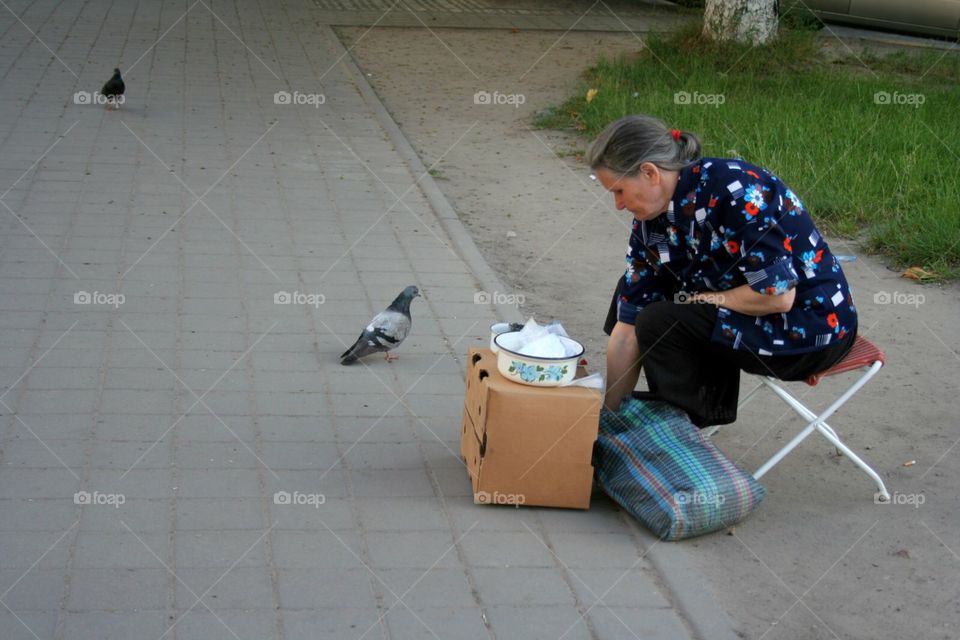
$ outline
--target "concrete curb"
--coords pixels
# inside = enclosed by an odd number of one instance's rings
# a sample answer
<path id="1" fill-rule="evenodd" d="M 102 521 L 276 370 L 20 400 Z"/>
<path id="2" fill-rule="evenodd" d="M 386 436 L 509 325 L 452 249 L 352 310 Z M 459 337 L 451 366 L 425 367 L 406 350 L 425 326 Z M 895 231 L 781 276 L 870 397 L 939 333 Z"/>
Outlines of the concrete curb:
<path id="1" fill-rule="evenodd" d="M 488 292 L 505 292 L 509 290 L 485 260 L 458 216 L 423 164 L 416 152 L 386 109 L 349 52 L 343 46 L 332 27 L 328 25 L 320 25 L 321 30 L 326 30 L 348 72 L 354 79 L 358 88 L 383 128 L 387 132 L 394 147 L 407 164 L 414 177 L 423 175 L 418 184 L 434 211 L 440 224 L 452 242 L 456 250 L 478 282 L 479 289 Z M 501 320 L 510 322 L 525 321 L 524 317 L 516 307 L 504 304 L 494 304 L 495 315 Z"/>
<path id="2" fill-rule="evenodd" d="M 437 215 L 438 220 L 481 287 L 487 291 L 504 291 L 508 290 L 481 254 L 469 233 L 398 126 L 388 112 L 354 60 L 329 25 L 320 25 L 327 30 L 349 72 L 363 96 L 394 145 L 415 176 L 424 175 L 418 184 Z M 675 604 L 679 613 L 700 640 L 739 640 L 730 620 L 713 596 L 706 579 L 696 570 L 687 553 L 678 543 L 657 543 L 651 535 L 625 516 L 635 533 L 646 542 L 647 554 L 661 581 L 669 589 L 668 599 Z M 506 321 L 523 321 L 522 315 L 515 307 L 497 304 L 495 308 L 497 316 Z"/>
<path id="3" fill-rule="evenodd" d="M 623 519 L 637 536 L 642 539 L 648 552 L 647 557 L 668 592 L 668 599 L 691 628 L 695 636 L 703 640 L 740 640 L 742 636 L 737 633 L 731 620 L 726 612 L 719 604 L 707 580 L 694 566 L 690 555 L 684 546 L 684 542 L 660 542 L 627 514 L 622 513 Z M 712 535 L 723 535 L 721 531 Z"/>

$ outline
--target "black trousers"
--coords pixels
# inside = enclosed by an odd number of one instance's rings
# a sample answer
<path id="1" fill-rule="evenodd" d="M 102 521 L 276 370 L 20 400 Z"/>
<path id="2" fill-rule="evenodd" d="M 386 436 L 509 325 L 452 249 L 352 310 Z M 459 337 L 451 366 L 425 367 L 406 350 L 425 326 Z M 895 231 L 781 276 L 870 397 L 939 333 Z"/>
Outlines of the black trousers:
<path id="1" fill-rule="evenodd" d="M 716 306 L 704 303 L 680 304 L 670 301 L 658 301 L 647 306 L 636 316 L 635 331 L 640 349 L 642 366 L 650 392 L 634 392 L 635 396 L 665 400 L 686 411 L 694 424 L 701 428 L 734 422 L 736 418 L 741 370 L 753 374 L 765 375 L 784 380 L 802 380 L 813 374 L 829 368 L 841 360 L 853 346 L 856 336 L 855 330 L 837 342 L 817 351 L 792 355 L 762 356 L 745 349 L 735 350 L 711 341 L 718 310 Z M 603 331 L 609 335 L 617 321 L 615 297 Z"/>

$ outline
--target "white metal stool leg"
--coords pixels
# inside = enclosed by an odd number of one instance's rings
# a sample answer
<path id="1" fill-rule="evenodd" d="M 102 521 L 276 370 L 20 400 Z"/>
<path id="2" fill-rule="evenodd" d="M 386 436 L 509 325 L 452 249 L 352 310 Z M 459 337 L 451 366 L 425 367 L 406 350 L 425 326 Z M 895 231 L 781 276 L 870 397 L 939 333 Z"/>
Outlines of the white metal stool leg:
<path id="1" fill-rule="evenodd" d="M 756 385 L 738 404 L 738 409 L 744 406 L 758 390 L 764 387 L 765 380 L 761 378 L 761 382 Z M 804 406 L 797 401 L 799 406 L 795 407 L 795 410 L 803 410 L 802 416 L 808 420 L 814 420 L 817 416 L 810 411 Z M 715 425 L 706 432 L 706 436 L 710 437 L 716 433 L 720 428 L 727 425 Z M 820 425 L 835 437 L 839 438 L 829 425 L 824 422 Z M 842 454 L 838 449 L 838 455 Z"/>
<path id="2" fill-rule="evenodd" d="M 882 361 L 873 364 L 866 373 L 819 415 L 815 414 L 785 390 L 776 384 L 773 378 L 762 377 L 761 381 L 801 416 L 810 421 L 806 427 L 786 445 L 758 469 L 753 475 L 758 479 L 763 475 L 816 429 L 838 449 L 873 479 L 878 488 L 877 497 L 884 501 L 889 500 L 889 495 L 881 478 L 872 468 L 844 444 L 834 430 L 824 422 L 831 416 L 871 378 L 882 368 Z"/>
<path id="3" fill-rule="evenodd" d="M 764 378 L 762 382 L 772 389 L 776 387 L 776 393 L 802 417 L 809 421 L 817 420 L 818 416 L 795 397 L 790 394 L 774 383 L 772 378 Z M 839 437 L 836 433 L 826 422 L 821 420 L 818 429 L 822 431 L 824 430 L 839 441 Z M 843 454 L 840 448 L 836 448 L 838 457 Z M 788 401 L 787 397 L 791 398 Z"/>

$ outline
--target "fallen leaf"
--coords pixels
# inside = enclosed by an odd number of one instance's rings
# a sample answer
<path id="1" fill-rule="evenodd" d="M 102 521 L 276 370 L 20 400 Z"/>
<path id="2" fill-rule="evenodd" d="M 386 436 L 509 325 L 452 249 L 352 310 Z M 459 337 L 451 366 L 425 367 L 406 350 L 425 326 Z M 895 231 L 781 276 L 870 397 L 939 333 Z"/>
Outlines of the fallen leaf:
<path id="1" fill-rule="evenodd" d="M 904 558 L 910 558 L 910 554 L 908 550 L 906 549 L 901 549 L 897 551 L 896 551 L 893 555 Z"/>
<path id="2" fill-rule="evenodd" d="M 919 281 L 925 281 L 937 279 L 938 275 L 919 266 L 913 266 L 902 272 L 902 277 Z"/>
<path id="3" fill-rule="evenodd" d="M 593 102 L 592 101 L 597 94 L 598 93 L 598 89 L 592 88 L 587 91 L 586 98 L 587 103 Z"/>

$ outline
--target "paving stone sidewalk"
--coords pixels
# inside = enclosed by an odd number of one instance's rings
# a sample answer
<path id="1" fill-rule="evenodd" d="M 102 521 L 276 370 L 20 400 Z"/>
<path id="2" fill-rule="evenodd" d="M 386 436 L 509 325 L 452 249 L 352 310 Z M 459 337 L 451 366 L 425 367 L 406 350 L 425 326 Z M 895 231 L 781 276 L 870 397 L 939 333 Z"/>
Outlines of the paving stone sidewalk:
<path id="1" fill-rule="evenodd" d="M 601 497 L 589 512 L 475 507 L 459 452 L 463 353 L 483 342 L 495 309 L 473 302 L 483 285 L 458 252 L 421 186 L 361 90 L 344 51 L 310 2 L 95 2 L 13 1 L 0 17 L 0 221 L 0 638 L 80 639 L 359 638 L 687 638 L 692 634 L 645 555 L 649 542 Z M 341 367 L 337 358 L 371 315 L 412 282 L 425 292 L 413 305 L 414 326 L 396 361 Z M 94 94 L 115 65 L 124 69 L 128 90 L 120 111 L 105 111 Z"/>

